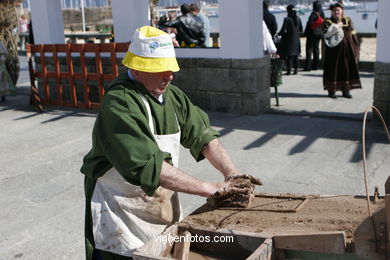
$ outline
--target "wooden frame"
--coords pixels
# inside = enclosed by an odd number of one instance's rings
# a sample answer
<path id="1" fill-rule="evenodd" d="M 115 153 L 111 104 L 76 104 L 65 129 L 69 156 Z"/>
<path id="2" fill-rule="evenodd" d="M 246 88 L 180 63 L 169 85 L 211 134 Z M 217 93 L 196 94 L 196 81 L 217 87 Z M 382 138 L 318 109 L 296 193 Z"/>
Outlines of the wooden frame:
<path id="1" fill-rule="evenodd" d="M 94 109 L 98 109 L 103 98 L 104 94 L 104 81 L 113 81 L 118 75 L 117 52 L 123 53 L 127 51 L 129 43 L 114 43 L 94 44 L 89 43 L 85 44 L 57 44 L 35 45 L 27 45 L 27 54 L 29 58 L 29 66 L 33 97 L 32 98 L 33 102 L 37 108 L 41 108 L 37 110 L 42 110 L 42 105 L 49 105 L 79 108 Z M 89 81 L 98 81 L 99 102 L 92 102 L 90 98 L 90 90 Z M 110 56 L 111 73 L 105 73 L 103 70 L 101 53 L 108 53 Z M 94 53 L 96 72 L 88 72 L 87 68 L 86 59 L 87 53 Z M 61 83 L 61 79 L 68 79 L 70 90 L 70 100 L 63 100 L 63 87 Z M 75 80 L 82 81 L 84 101 L 77 100 Z M 75 72 L 75 68 L 72 56 L 75 54 L 80 57 L 81 72 Z M 55 71 L 48 71 L 46 54 L 50 54 L 53 58 Z M 43 96 L 39 97 L 35 81 L 37 79 L 43 79 Z M 39 54 L 40 64 L 42 68 L 39 72 L 33 66 L 33 58 L 35 54 Z M 66 57 L 67 71 L 62 71 L 59 60 L 60 52 Z M 50 78 L 55 80 L 56 96 L 50 95 L 50 87 L 49 82 Z"/>

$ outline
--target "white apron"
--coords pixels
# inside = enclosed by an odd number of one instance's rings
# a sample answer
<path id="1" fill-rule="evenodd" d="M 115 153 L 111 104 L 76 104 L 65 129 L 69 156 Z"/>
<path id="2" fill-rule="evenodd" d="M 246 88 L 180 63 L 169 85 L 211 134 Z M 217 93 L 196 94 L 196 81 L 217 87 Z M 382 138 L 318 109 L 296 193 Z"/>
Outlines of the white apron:
<path id="1" fill-rule="evenodd" d="M 117 254 L 131 257 L 135 249 L 139 247 L 159 234 L 169 225 L 179 221 L 181 217 L 181 208 L 177 192 L 160 187 L 155 192 L 153 196 L 147 196 L 140 187 L 128 183 L 114 167 L 109 170 L 101 177 L 97 181 L 91 202 L 91 207 L 93 222 L 93 231 L 95 246 L 98 249 L 111 252 Z M 140 95 L 147 109 L 148 113 L 149 126 L 160 149 L 160 150 L 171 153 L 174 166 L 178 167 L 180 140 L 180 126 L 178 133 L 167 135 L 155 135 L 150 106 L 145 97 Z"/>

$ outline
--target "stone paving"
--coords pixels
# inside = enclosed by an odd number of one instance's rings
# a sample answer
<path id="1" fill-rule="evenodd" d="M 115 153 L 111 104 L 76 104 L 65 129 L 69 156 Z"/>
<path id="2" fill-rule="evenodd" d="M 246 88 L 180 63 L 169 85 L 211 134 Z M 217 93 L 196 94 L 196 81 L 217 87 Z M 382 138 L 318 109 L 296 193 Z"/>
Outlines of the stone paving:
<path id="1" fill-rule="evenodd" d="M 21 57 L 22 68 L 17 97 L 7 97 L 6 102 L 0 104 L 0 166 L 0 259 L 84 259 L 83 231 L 84 211 L 83 178 L 79 171 L 83 157 L 91 147 L 91 133 L 96 113 L 91 111 L 66 109 L 47 108 L 45 113 L 37 114 L 29 104 L 29 81 L 25 57 Z M 251 174 L 264 179 L 264 185 L 258 191 L 322 194 L 364 194 L 364 188 L 361 143 L 362 113 L 372 102 L 373 74 L 362 74 L 363 89 L 351 92 L 355 97 L 350 100 L 339 98 L 335 100 L 326 97 L 321 84 L 321 70 L 284 77 L 284 85 L 279 87 L 281 107 L 275 107 L 275 98 L 271 100 L 272 112 L 256 116 L 247 116 L 219 113 L 209 113 L 212 125 L 221 132 L 221 140 L 242 172 Z M 374 185 L 379 185 L 381 195 L 390 167 L 390 147 L 380 125 L 369 122 L 367 131 L 368 151 L 369 189 L 372 194 Z M 222 177 L 205 160 L 197 164 L 186 150 L 182 150 L 180 168 L 193 176 L 210 181 L 222 181 Z M 205 199 L 190 195 L 181 194 L 184 213 L 188 214 L 204 203 Z"/>

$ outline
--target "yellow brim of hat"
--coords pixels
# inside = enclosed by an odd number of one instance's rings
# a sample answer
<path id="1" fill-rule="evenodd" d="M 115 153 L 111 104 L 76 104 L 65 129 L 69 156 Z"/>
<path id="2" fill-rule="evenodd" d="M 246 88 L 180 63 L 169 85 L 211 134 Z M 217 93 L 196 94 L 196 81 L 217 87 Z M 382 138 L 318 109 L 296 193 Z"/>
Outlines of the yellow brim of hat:
<path id="1" fill-rule="evenodd" d="M 169 71 L 176 72 L 180 70 L 177 61 L 175 57 L 167 58 L 158 58 L 142 57 L 134 54 L 128 51 L 122 61 L 122 64 L 127 67 L 135 70 L 154 73 L 159 72 Z"/>

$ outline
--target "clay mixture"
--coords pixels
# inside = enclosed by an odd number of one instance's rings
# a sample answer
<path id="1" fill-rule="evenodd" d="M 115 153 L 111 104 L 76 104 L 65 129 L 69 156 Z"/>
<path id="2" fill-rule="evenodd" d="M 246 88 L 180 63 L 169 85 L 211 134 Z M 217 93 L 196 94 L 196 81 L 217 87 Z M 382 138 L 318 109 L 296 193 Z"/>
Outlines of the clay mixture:
<path id="1" fill-rule="evenodd" d="M 335 196 L 325 197 L 313 196 L 296 212 L 275 212 L 279 210 L 284 211 L 292 210 L 302 203 L 304 199 L 289 199 L 257 197 L 257 195 L 252 202 L 250 207 L 246 209 L 234 208 L 236 209 L 226 208 L 214 209 L 207 204 L 200 208 L 182 221 L 182 224 L 188 225 L 194 228 L 199 227 L 206 227 L 214 229 L 220 228 L 251 232 L 265 232 L 308 231 L 345 231 L 347 244 L 353 241 L 359 229 L 361 229 L 364 223 L 370 228 L 372 227 L 371 222 L 367 220 L 368 212 L 366 199 L 349 196 Z M 376 203 L 371 202 L 372 213 L 374 211 L 374 219 L 379 218 L 382 220 L 383 216 L 384 200 L 380 198 Z M 376 226 L 377 234 L 380 237 L 384 228 L 379 224 L 380 220 Z M 366 230 L 364 236 L 370 236 L 370 232 Z M 380 208 L 380 213 L 376 212 Z"/>

